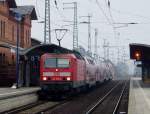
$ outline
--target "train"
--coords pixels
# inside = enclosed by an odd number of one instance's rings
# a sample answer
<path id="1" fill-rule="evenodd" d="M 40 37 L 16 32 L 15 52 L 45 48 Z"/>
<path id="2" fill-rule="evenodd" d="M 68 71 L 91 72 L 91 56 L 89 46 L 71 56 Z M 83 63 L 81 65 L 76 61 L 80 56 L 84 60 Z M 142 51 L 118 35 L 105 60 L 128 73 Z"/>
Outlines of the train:
<path id="1" fill-rule="evenodd" d="M 102 60 L 104 61 L 95 58 L 86 54 L 81 54 L 80 52 L 76 51 L 72 50 L 74 51 L 70 51 L 67 53 L 46 53 L 41 56 L 40 61 L 40 83 L 42 90 L 43 91 L 47 93 L 54 94 L 62 93 L 76 92 L 89 89 L 97 85 L 106 81 L 111 80 L 114 78 L 115 74 L 115 70 L 113 65 L 110 61 Z"/>

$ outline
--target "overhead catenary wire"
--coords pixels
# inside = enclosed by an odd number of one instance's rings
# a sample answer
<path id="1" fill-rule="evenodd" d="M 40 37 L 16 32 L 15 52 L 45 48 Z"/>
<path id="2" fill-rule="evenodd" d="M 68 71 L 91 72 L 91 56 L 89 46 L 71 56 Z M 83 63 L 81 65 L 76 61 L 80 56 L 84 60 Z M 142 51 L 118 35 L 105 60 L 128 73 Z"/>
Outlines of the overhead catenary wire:
<path id="1" fill-rule="evenodd" d="M 60 10 L 60 8 L 58 6 L 57 0 L 54 0 L 54 2 L 55 6 L 51 6 L 53 5 L 49 6 L 51 7 L 51 10 L 55 10 L 53 9 L 56 8 L 59 16 L 63 19 L 62 20 L 66 18 L 62 13 Z M 44 17 L 41 16 L 38 4 L 38 0 L 36 0 L 35 4 L 38 17 L 43 20 L 44 20 Z"/>
<path id="2" fill-rule="evenodd" d="M 114 27 L 115 22 L 111 12 L 111 8 L 110 1 L 109 0 L 105 0 L 106 6 L 107 7 L 108 7 L 109 12 L 111 19 L 111 20 L 113 24 L 112 24 L 114 35 L 115 40 L 117 38 L 116 35 L 117 32 L 116 31 L 115 25 Z"/>
<path id="3" fill-rule="evenodd" d="M 96 3 L 98 7 L 101 11 L 105 17 L 107 21 L 111 26 L 112 24 L 109 18 L 106 14 L 102 7 L 101 6 L 98 0 L 96 0 Z"/>
<path id="4" fill-rule="evenodd" d="M 99 8 L 102 12 L 108 22 L 112 27 L 114 34 L 115 40 L 116 38 L 116 30 L 114 24 L 114 20 L 111 13 L 110 8 L 109 9 L 109 13 L 111 18 L 111 22 L 110 20 L 104 11 L 100 4 L 98 0 L 96 0 L 96 4 L 97 4 Z M 107 7 L 110 6 L 110 0 L 109 3 L 105 0 L 105 2 L 107 5 Z"/>
<path id="5" fill-rule="evenodd" d="M 134 16 L 146 19 L 146 20 L 150 21 L 150 17 L 147 17 L 142 15 L 131 13 L 132 12 L 123 11 L 113 8 L 111 8 L 112 11 L 118 13 L 122 15 L 127 15 Z"/>
<path id="6" fill-rule="evenodd" d="M 87 48 L 88 48 L 88 44 L 86 44 L 83 40 L 82 42 L 79 38 L 78 42 L 79 41 L 78 43 L 83 45 Z M 68 30 L 70 31 L 67 33 L 72 35 L 73 33 L 73 31 L 72 30 Z M 79 31 L 79 33 L 81 33 L 85 35 L 88 35 L 84 32 Z"/>
<path id="7" fill-rule="evenodd" d="M 60 8 L 59 8 L 57 0 L 54 0 L 54 1 L 56 7 L 54 8 L 56 8 L 58 13 L 61 18 L 65 19 L 66 18 L 60 10 Z"/>
<path id="8" fill-rule="evenodd" d="M 35 2 L 37 13 L 39 18 L 43 20 L 43 21 L 35 22 L 36 23 L 44 23 L 44 17 L 43 18 L 40 14 L 40 11 L 38 5 L 38 0 L 35 1 Z M 65 15 L 64 17 L 63 14 L 58 10 L 61 9 L 57 6 L 57 8 L 56 7 L 56 6 L 55 7 L 53 6 L 51 5 L 52 10 L 55 10 L 53 9 L 56 8 L 59 14 L 61 18 L 64 18 L 59 22 L 62 22 L 63 19 L 65 19 Z M 52 20 L 50 19 L 52 25 L 60 27 L 62 27 L 62 25 L 58 24 L 57 22 L 57 25 L 55 20 Z M 58 5 L 58 4 L 56 0 L 54 2 L 55 5 L 57 5 Z M 57 21 L 58 23 L 58 20 Z"/>
<path id="9" fill-rule="evenodd" d="M 55 3 L 58 1 L 54 1 L 55 5 L 57 5 L 57 7 L 55 7 L 56 8 L 58 12 L 60 12 L 61 15 L 60 8 L 58 6 L 58 3 Z M 112 25 L 112 24 L 109 17 L 108 17 L 103 9 L 102 7 L 102 9 L 104 13 L 108 18 L 109 23 L 108 21 L 108 23 Z M 62 26 L 57 24 L 59 23 L 55 24 L 53 23 L 56 23 L 56 21 L 55 21 L 51 23 L 55 25 L 58 26 Z M 41 17 L 39 10 L 38 9 L 39 15 Z M 99 23 L 97 22 L 92 22 L 95 23 Z M 54 10 L 54 6 L 53 8 Z M 38 0 L 36 0 L 36 1 L 37 1 Z M 37 7 L 38 7 L 38 6 L 37 5 Z"/>
<path id="10" fill-rule="evenodd" d="M 39 10 L 38 4 L 38 0 L 36 0 L 36 7 L 37 13 L 39 18 L 43 19 L 45 18 L 41 16 Z"/>
<path id="11" fill-rule="evenodd" d="M 113 18 L 111 10 L 110 1 L 108 0 L 109 1 L 104 0 L 106 1 L 106 5 L 108 8 L 111 19 L 111 20 L 114 24 L 115 22 Z"/>

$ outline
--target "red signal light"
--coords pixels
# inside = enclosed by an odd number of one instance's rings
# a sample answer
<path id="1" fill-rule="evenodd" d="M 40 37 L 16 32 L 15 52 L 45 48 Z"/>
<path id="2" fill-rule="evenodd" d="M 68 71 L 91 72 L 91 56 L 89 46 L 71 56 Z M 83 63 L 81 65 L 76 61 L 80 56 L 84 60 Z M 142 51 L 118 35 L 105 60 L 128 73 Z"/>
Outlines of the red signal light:
<path id="1" fill-rule="evenodd" d="M 138 60 L 141 58 L 141 53 L 139 52 L 135 52 L 135 59 Z"/>
<path id="2" fill-rule="evenodd" d="M 135 56 L 138 57 L 141 55 L 138 53 L 136 53 Z"/>

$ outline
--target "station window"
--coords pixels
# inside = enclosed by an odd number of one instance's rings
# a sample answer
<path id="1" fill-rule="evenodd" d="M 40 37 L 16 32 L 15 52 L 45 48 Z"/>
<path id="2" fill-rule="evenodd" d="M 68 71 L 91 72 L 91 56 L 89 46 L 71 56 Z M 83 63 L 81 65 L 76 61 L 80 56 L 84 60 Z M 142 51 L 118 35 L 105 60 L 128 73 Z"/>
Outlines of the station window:
<path id="1" fill-rule="evenodd" d="M 15 36 L 14 32 L 15 34 L 15 29 L 13 24 L 12 29 L 12 41 L 14 41 Z"/>
<path id="2" fill-rule="evenodd" d="M 0 19 L 0 36 L 2 39 L 2 31 L 3 33 L 2 28 L 2 21 Z"/>
<path id="3" fill-rule="evenodd" d="M 5 38 L 5 24 L 6 24 L 4 20 L 2 23 L 2 37 Z"/>
<path id="4" fill-rule="evenodd" d="M 1 53 L 0 54 L 0 64 L 5 64 L 5 62 L 6 58 L 4 57 L 6 57 L 5 54 Z"/>
<path id="5" fill-rule="evenodd" d="M 15 64 L 15 58 L 13 54 L 12 57 L 12 64 Z"/>
<path id="6" fill-rule="evenodd" d="M 5 25 L 6 25 L 5 21 L 0 21 L 0 36 L 1 38 L 5 38 Z"/>
<path id="7" fill-rule="evenodd" d="M 0 54 L 0 64 L 2 64 L 3 63 L 2 54 L 1 52 Z"/>
<path id="8" fill-rule="evenodd" d="M 2 63 L 5 64 L 6 62 L 6 58 L 4 57 L 6 57 L 4 53 L 2 56 Z"/>
<path id="9" fill-rule="evenodd" d="M 26 40 L 26 45 L 30 44 L 29 43 L 29 30 L 26 30 L 26 34 L 25 39 L 26 37 L 25 42 Z"/>
<path id="10" fill-rule="evenodd" d="M 28 29 L 26 32 L 26 42 L 29 46 L 30 41 L 29 43 L 30 34 L 30 31 Z"/>

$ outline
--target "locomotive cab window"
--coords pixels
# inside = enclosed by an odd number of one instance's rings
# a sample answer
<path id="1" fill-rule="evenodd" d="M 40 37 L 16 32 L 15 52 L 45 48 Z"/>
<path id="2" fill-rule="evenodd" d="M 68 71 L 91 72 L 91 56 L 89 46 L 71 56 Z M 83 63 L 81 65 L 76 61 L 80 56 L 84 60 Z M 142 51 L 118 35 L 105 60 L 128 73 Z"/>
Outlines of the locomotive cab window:
<path id="1" fill-rule="evenodd" d="M 70 64 L 69 59 L 57 58 L 49 58 L 45 60 L 45 68 L 69 68 Z"/>
<path id="2" fill-rule="evenodd" d="M 58 61 L 58 67 L 61 68 L 68 68 L 69 66 L 69 59 L 58 59 L 57 63 Z"/>
<path id="3" fill-rule="evenodd" d="M 56 68 L 57 66 L 57 59 L 55 58 L 49 58 L 45 60 L 45 68 Z"/>

